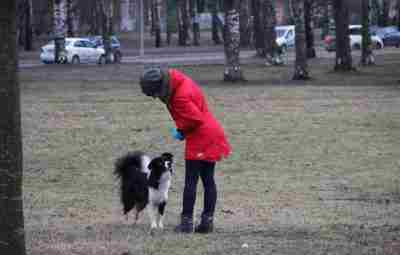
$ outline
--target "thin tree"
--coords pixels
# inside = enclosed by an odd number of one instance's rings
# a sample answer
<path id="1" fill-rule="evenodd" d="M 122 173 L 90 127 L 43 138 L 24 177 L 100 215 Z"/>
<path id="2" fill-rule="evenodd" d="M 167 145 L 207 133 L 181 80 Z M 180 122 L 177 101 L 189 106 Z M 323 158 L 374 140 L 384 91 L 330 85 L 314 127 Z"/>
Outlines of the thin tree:
<path id="1" fill-rule="evenodd" d="M 310 58 L 314 58 L 316 57 L 316 53 L 314 45 L 314 31 L 312 25 L 312 16 L 313 4 L 314 0 L 305 0 L 304 3 L 304 13 L 305 33 L 306 39 L 307 57 Z"/>
<path id="2" fill-rule="evenodd" d="M 152 27 L 155 37 L 155 47 L 158 48 L 162 46 L 161 33 L 161 5 L 160 0 L 152 0 Z"/>
<path id="3" fill-rule="evenodd" d="M 225 64 L 224 81 L 234 82 L 239 81 L 243 81 L 244 77 L 242 71 L 240 67 L 240 61 L 239 57 L 240 53 L 240 42 L 239 19 L 239 0 L 224 0 L 225 13 L 224 40 L 225 60 Z"/>
<path id="4" fill-rule="evenodd" d="M 212 22 L 211 26 L 212 40 L 216 45 L 221 44 L 222 41 L 220 35 L 219 31 L 224 29 L 221 21 L 218 15 L 219 6 L 219 2 L 221 1 L 214 0 L 209 2 L 209 4 L 212 17 Z"/>
<path id="5" fill-rule="evenodd" d="M 400 30 L 400 0 L 397 0 L 397 22 L 398 30 Z"/>
<path id="6" fill-rule="evenodd" d="M 21 114 L 20 91 L 17 68 L 18 64 L 16 38 L 16 26 L 17 6 L 15 0 L 2 0 L 0 3 L 0 15 L 1 19 L 0 32 L 0 82 L 1 86 L 0 95 L 0 188 L 0 254 L 8 255 L 26 255 L 24 223 L 22 186 L 23 178 L 23 166 L 21 120 Z"/>
<path id="7" fill-rule="evenodd" d="M 369 0 L 362 0 L 361 4 L 362 18 L 362 48 L 361 65 L 373 65 L 375 62 L 373 54 L 372 47 L 371 36 L 369 27 L 370 23 L 369 15 L 370 11 L 370 7 Z"/>
<path id="8" fill-rule="evenodd" d="M 186 46 L 188 45 L 189 37 L 189 21 L 188 8 L 187 1 L 185 0 L 178 0 L 176 1 L 177 15 L 178 37 L 178 45 L 181 46 Z"/>
<path id="9" fill-rule="evenodd" d="M 55 54 L 55 63 L 66 63 L 65 45 L 66 25 L 66 1 L 64 0 L 54 0 L 53 8 L 54 14 L 53 12 L 54 18 L 54 30 Z"/>
<path id="10" fill-rule="evenodd" d="M 295 23 L 295 46 L 296 50 L 295 71 L 293 76 L 293 80 L 306 80 L 310 78 L 308 69 L 307 60 L 307 54 L 306 41 L 304 12 L 305 10 L 305 0 L 297 0 L 292 2 L 292 7 L 293 19 Z"/>
<path id="11" fill-rule="evenodd" d="M 263 19 L 263 7 L 262 9 L 263 0 L 253 0 L 252 3 L 253 28 L 254 32 L 254 44 L 256 51 L 257 56 L 260 57 L 266 57 L 266 53 L 265 51 L 266 47 L 265 42 L 265 33 Z"/>
<path id="12" fill-rule="evenodd" d="M 349 15 L 348 0 L 335 0 L 333 2 L 336 33 L 336 49 L 335 68 L 334 66 L 335 71 L 352 71 L 356 69 L 353 67 L 352 58 L 350 45 L 349 30 Z"/>
<path id="13" fill-rule="evenodd" d="M 74 19 L 73 12 L 73 0 L 66 0 L 66 5 L 67 3 L 66 10 L 66 18 L 67 32 L 67 36 L 70 37 L 74 37 L 74 28 L 73 23 Z"/>
<path id="14" fill-rule="evenodd" d="M 241 0 L 240 3 L 240 45 L 242 48 L 246 48 L 250 46 L 252 30 L 250 24 L 251 24 L 250 9 L 250 1 L 248 0 Z"/>
<path id="15" fill-rule="evenodd" d="M 199 8 L 198 4 L 198 0 L 190 0 L 189 2 L 190 10 L 190 14 L 192 22 L 193 40 L 193 41 L 192 45 L 197 46 L 201 45 L 200 44 L 200 20 L 198 8 Z"/>

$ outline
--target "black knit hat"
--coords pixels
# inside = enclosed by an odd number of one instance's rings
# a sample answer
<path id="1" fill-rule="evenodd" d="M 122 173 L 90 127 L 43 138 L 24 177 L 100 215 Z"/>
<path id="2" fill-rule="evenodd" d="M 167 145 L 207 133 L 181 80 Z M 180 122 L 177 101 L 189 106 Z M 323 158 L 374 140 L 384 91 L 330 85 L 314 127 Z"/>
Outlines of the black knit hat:
<path id="1" fill-rule="evenodd" d="M 140 79 L 140 83 L 142 91 L 145 95 L 150 96 L 154 96 L 159 94 L 162 90 L 163 73 L 161 69 L 161 68 L 156 67 L 152 67 L 144 71 Z"/>

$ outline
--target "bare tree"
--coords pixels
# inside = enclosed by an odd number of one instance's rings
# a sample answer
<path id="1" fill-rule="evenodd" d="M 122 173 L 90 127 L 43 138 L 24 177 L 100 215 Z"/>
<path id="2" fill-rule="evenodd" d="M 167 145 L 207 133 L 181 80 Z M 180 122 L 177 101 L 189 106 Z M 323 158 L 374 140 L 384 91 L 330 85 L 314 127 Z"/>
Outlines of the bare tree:
<path id="1" fill-rule="evenodd" d="M 200 23 L 198 9 L 198 0 L 191 0 L 189 1 L 190 9 L 190 14 L 192 22 L 193 39 L 193 43 L 191 43 L 195 46 L 199 46 L 200 44 Z"/>
<path id="2" fill-rule="evenodd" d="M 361 64 L 364 65 L 371 65 L 375 63 L 372 49 L 371 36 L 369 27 L 370 23 L 369 15 L 370 11 L 370 7 L 369 0 L 361 0 L 362 12 L 362 49 Z"/>
<path id="3" fill-rule="evenodd" d="M 212 35 L 212 39 L 215 45 L 221 44 L 222 41 L 219 35 L 219 32 L 223 26 L 221 21 L 218 15 L 218 10 L 219 5 L 218 5 L 220 1 L 215 0 L 210 2 L 210 6 L 212 18 L 212 27 L 211 31 Z"/>
<path id="4" fill-rule="evenodd" d="M 162 44 L 161 35 L 161 4 L 160 0 L 152 0 L 152 29 L 155 36 L 155 47 L 159 48 Z"/>
<path id="5" fill-rule="evenodd" d="M 263 14 L 262 2 L 264 0 L 252 0 L 252 13 L 253 17 L 254 37 L 254 44 L 256 51 L 257 56 L 261 57 L 265 57 L 266 55 L 265 49 L 266 49 L 264 32 L 265 34 L 262 12 Z"/>
<path id="6" fill-rule="evenodd" d="M 292 9 L 293 17 L 295 24 L 295 43 L 296 51 L 295 70 L 293 78 L 295 80 L 306 80 L 310 78 L 308 69 L 307 60 L 307 53 L 306 42 L 304 13 L 305 5 L 304 0 L 297 0 L 292 2 Z"/>
<path id="7" fill-rule="evenodd" d="M 306 40 L 307 56 L 309 58 L 314 58 L 316 57 L 316 53 L 314 45 L 314 31 L 312 25 L 312 17 L 313 1 L 315 0 L 305 0 L 304 3 L 304 13 L 305 33 Z"/>
<path id="8" fill-rule="evenodd" d="M 400 0 L 397 0 L 397 24 L 399 31 L 400 29 Z"/>
<path id="9" fill-rule="evenodd" d="M 189 21 L 188 8 L 188 4 L 187 0 L 177 0 L 176 3 L 177 12 L 178 38 L 178 45 L 182 46 L 186 46 L 188 45 L 189 37 Z"/>
<path id="10" fill-rule="evenodd" d="M 66 63 L 67 59 L 66 60 L 65 47 L 66 24 L 66 0 L 54 0 L 53 6 L 54 26 L 53 32 L 54 36 L 55 48 L 55 63 Z"/>
<path id="11" fill-rule="evenodd" d="M 225 64 L 224 81 L 234 82 L 239 81 L 243 81 L 244 77 L 242 71 L 240 67 L 240 62 L 239 58 L 240 52 L 240 40 L 239 17 L 239 0 L 224 0 L 225 13 L 224 40 L 225 60 Z"/>
<path id="12" fill-rule="evenodd" d="M 248 0 L 243 0 L 240 3 L 240 46 L 244 48 L 246 48 L 250 46 L 251 40 L 252 29 L 250 25 L 251 24 L 250 5 L 250 1 Z"/>
<path id="13" fill-rule="evenodd" d="M 73 0 L 66 0 L 66 18 L 67 32 L 67 36 L 69 37 L 73 37 L 74 35 L 74 27 L 73 23 L 74 19 L 73 12 Z"/>
<path id="14" fill-rule="evenodd" d="M 350 44 L 349 31 L 349 17 L 348 0 L 333 0 L 334 13 L 336 29 L 336 52 L 335 71 L 350 71 L 354 70 L 352 59 Z"/>
<path id="15" fill-rule="evenodd" d="M 2 0 L 0 3 L 0 33 L 1 37 L 0 44 L 0 82 L 1 86 L 0 95 L 0 192 L 0 254 L 26 255 L 24 223 L 23 202 L 22 190 L 23 170 L 22 164 L 23 160 L 22 149 L 20 89 L 18 79 L 17 66 L 18 66 L 16 38 L 16 28 L 17 6 L 15 0 Z"/>

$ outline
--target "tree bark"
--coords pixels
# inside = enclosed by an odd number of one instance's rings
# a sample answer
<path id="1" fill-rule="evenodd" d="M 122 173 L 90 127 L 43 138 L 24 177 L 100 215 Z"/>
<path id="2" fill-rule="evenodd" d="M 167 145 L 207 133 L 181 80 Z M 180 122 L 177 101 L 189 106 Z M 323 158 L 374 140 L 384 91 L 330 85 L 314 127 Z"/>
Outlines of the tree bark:
<path id="1" fill-rule="evenodd" d="M 105 50 L 106 64 L 114 63 L 113 62 L 113 56 L 111 44 L 111 37 L 113 33 L 113 16 L 114 0 L 101 0 L 97 3 L 99 4 L 99 9 L 102 22 L 102 35 L 104 50 Z"/>
<path id="2" fill-rule="evenodd" d="M 253 0 L 252 7 L 253 14 L 254 38 L 254 44 L 256 51 L 257 56 L 262 57 L 266 57 L 266 53 L 265 50 L 266 46 L 265 43 L 264 28 L 262 10 L 262 0 Z"/>
<path id="3" fill-rule="evenodd" d="M 304 12 L 305 32 L 306 39 L 307 57 L 310 58 L 314 58 L 316 57 L 316 53 L 314 45 L 314 33 L 312 25 L 312 8 L 313 0 L 305 0 L 304 3 Z"/>
<path id="4" fill-rule="evenodd" d="M 292 9 L 293 17 L 295 24 L 295 46 L 296 50 L 295 71 L 293 76 L 293 80 L 306 80 L 310 78 L 308 69 L 307 60 L 307 53 L 306 40 L 304 12 L 305 10 L 305 5 L 304 0 L 297 0 L 292 2 Z"/>
<path id="5" fill-rule="evenodd" d="M 62 63 L 66 63 L 67 59 L 66 60 L 65 46 L 66 24 L 66 1 L 64 0 L 54 0 L 54 30 L 55 52 L 55 63 L 59 64 Z"/>
<path id="6" fill-rule="evenodd" d="M 348 4 L 347 0 L 333 0 L 334 13 L 336 28 L 336 50 L 335 67 L 335 71 L 351 71 L 355 70 L 352 63 L 352 58 L 350 45 L 349 30 L 349 13 Z"/>
<path id="7" fill-rule="evenodd" d="M 239 17 L 239 0 L 225 0 L 224 4 L 225 10 L 224 42 L 225 58 L 225 64 L 224 81 L 234 82 L 241 81 L 245 80 L 242 71 L 240 67 L 240 62 L 239 58 L 240 52 L 240 40 Z"/>
<path id="8" fill-rule="evenodd" d="M 68 37 L 74 37 L 74 30 L 73 19 L 74 19 L 73 15 L 72 0 L 66 0 L 66 12 L 67 12 L 66 16 L 67 34 Z"/>
<path id="9" fill-rule="evenodd" d="M 25 0 L 25 30 L 24 28 L 25 36 L 25 40 L 24 49 L 27 51 L 32 51 L 33 49 L 33 38 L 32 19 L 33 19 L 32 12 L 32 0 Z"/>
<path id="10" fill-rule="evenodd" d="M 264 26 L 263 25 L 264 31 L 264 38 L 266 63 L 268 65 L 278 65 L 283 64 L 283 61 L 280 52 L 279 48 L 276 42 L 276 29 L 275 31 L 276 23 L 276 13 L 275 9 L 274 4 L 271 0 L 263 0 L 262 5 L 262 18 Z"/>
<path id="11" fill-rule="evenodd" d="M 16 24 L 17 8 L 15 0 L 1 0 L 0 5 L 0 39 L 0 84 L 1 84 L 0 97 L 0 186 L 0 254 L 26 255 L 22 190 L 23 174 L 23 166 L 21 120 L 21 115 L 20 90 L 17 70 L 18 64 L 16 38 Z"/>
<path id="12" fill-rule="evenodd" d="M 362 48 L 361 65 L 373 65 L 375 62 L 372 49 L 371 36 L 369 29 L 370 22 L 369 17 L 370 9 L 369 0 L 362 0 L 361 4 L 362 10 Z"/>
<path id="13" fill-rule="evenodd" d="M 222 23 L 218 15 L 218 2 L 220 1 L 211 1 L 211 7 L 212 23 L 212 27 L 211 31 L 212 35 L 212 39 L 215 45 L 221 44 L 222 41 L 220 35 L 219 36 L 219 31 L 224 29 L 221 29 L 222 25 Z"/>
<path id="14" fill-rule="evenodd" d="M 246 48 L 250 47 L 252 31 L 250 24 L 250 11 L 249 0 L 243 0 L 241 1 L 240 2 L 240 22 L 239 20 L 240 26 L 240 45 L 242 48 Z"/>
<path id="15" fill-rule="evenodd" d="M 161 14 L 161 4 L 159 0 L 152 0 L 152 24 L 153 30 L 155 37 L 155 47 L 158 48 L 162 46 L 161 33 L 161 22 L 160 18 Z"/>
<path id="16" fill-rule="evenodd" d="M 190 0 L 190 14 L 192 22 L 193 39 L 193 43 L 191 43 L 195 46 L 199 46 L 200 44 L 200 19 L 198 11 L 198 0 Z"/>
<path id="17" fill-rule="evenodd" d="M 397 22 L 398 30 L 400 30 L 400 0 L 397 0 Z"/>
<path id="18" fill-rule="evenodd" d="M 187 6 L 187 0 L 177 0 L 176 3 L 177 12 L 178 38 L 178 45 L 181 46 L 186 46 L 188 45 L 189 37 L 189 24 Z"/>

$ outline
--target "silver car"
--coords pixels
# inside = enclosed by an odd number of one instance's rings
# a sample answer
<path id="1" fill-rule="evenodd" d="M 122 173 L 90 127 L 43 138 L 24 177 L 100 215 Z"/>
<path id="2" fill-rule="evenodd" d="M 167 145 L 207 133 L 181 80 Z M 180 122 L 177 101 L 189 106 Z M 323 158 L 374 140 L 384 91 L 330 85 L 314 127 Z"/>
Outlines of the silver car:
<path id="1" fill-rule="evenodd" d="M 66 57 L 65 62 L 74 64 L 85 63 L 93 63 L 104 64 L 106 60 L 105 53 L 104 49 L 96 46 L 89 39 L 83 38 L 66 38 L 65 45 L 66 53 L 65 51 Z M 55 56 L 54 55 L 55 48 L 54 41 L 50 41 L 49 43 L 41 47 L 41 51 L 40 58 L 43 63 L 54 63 Z"/>

